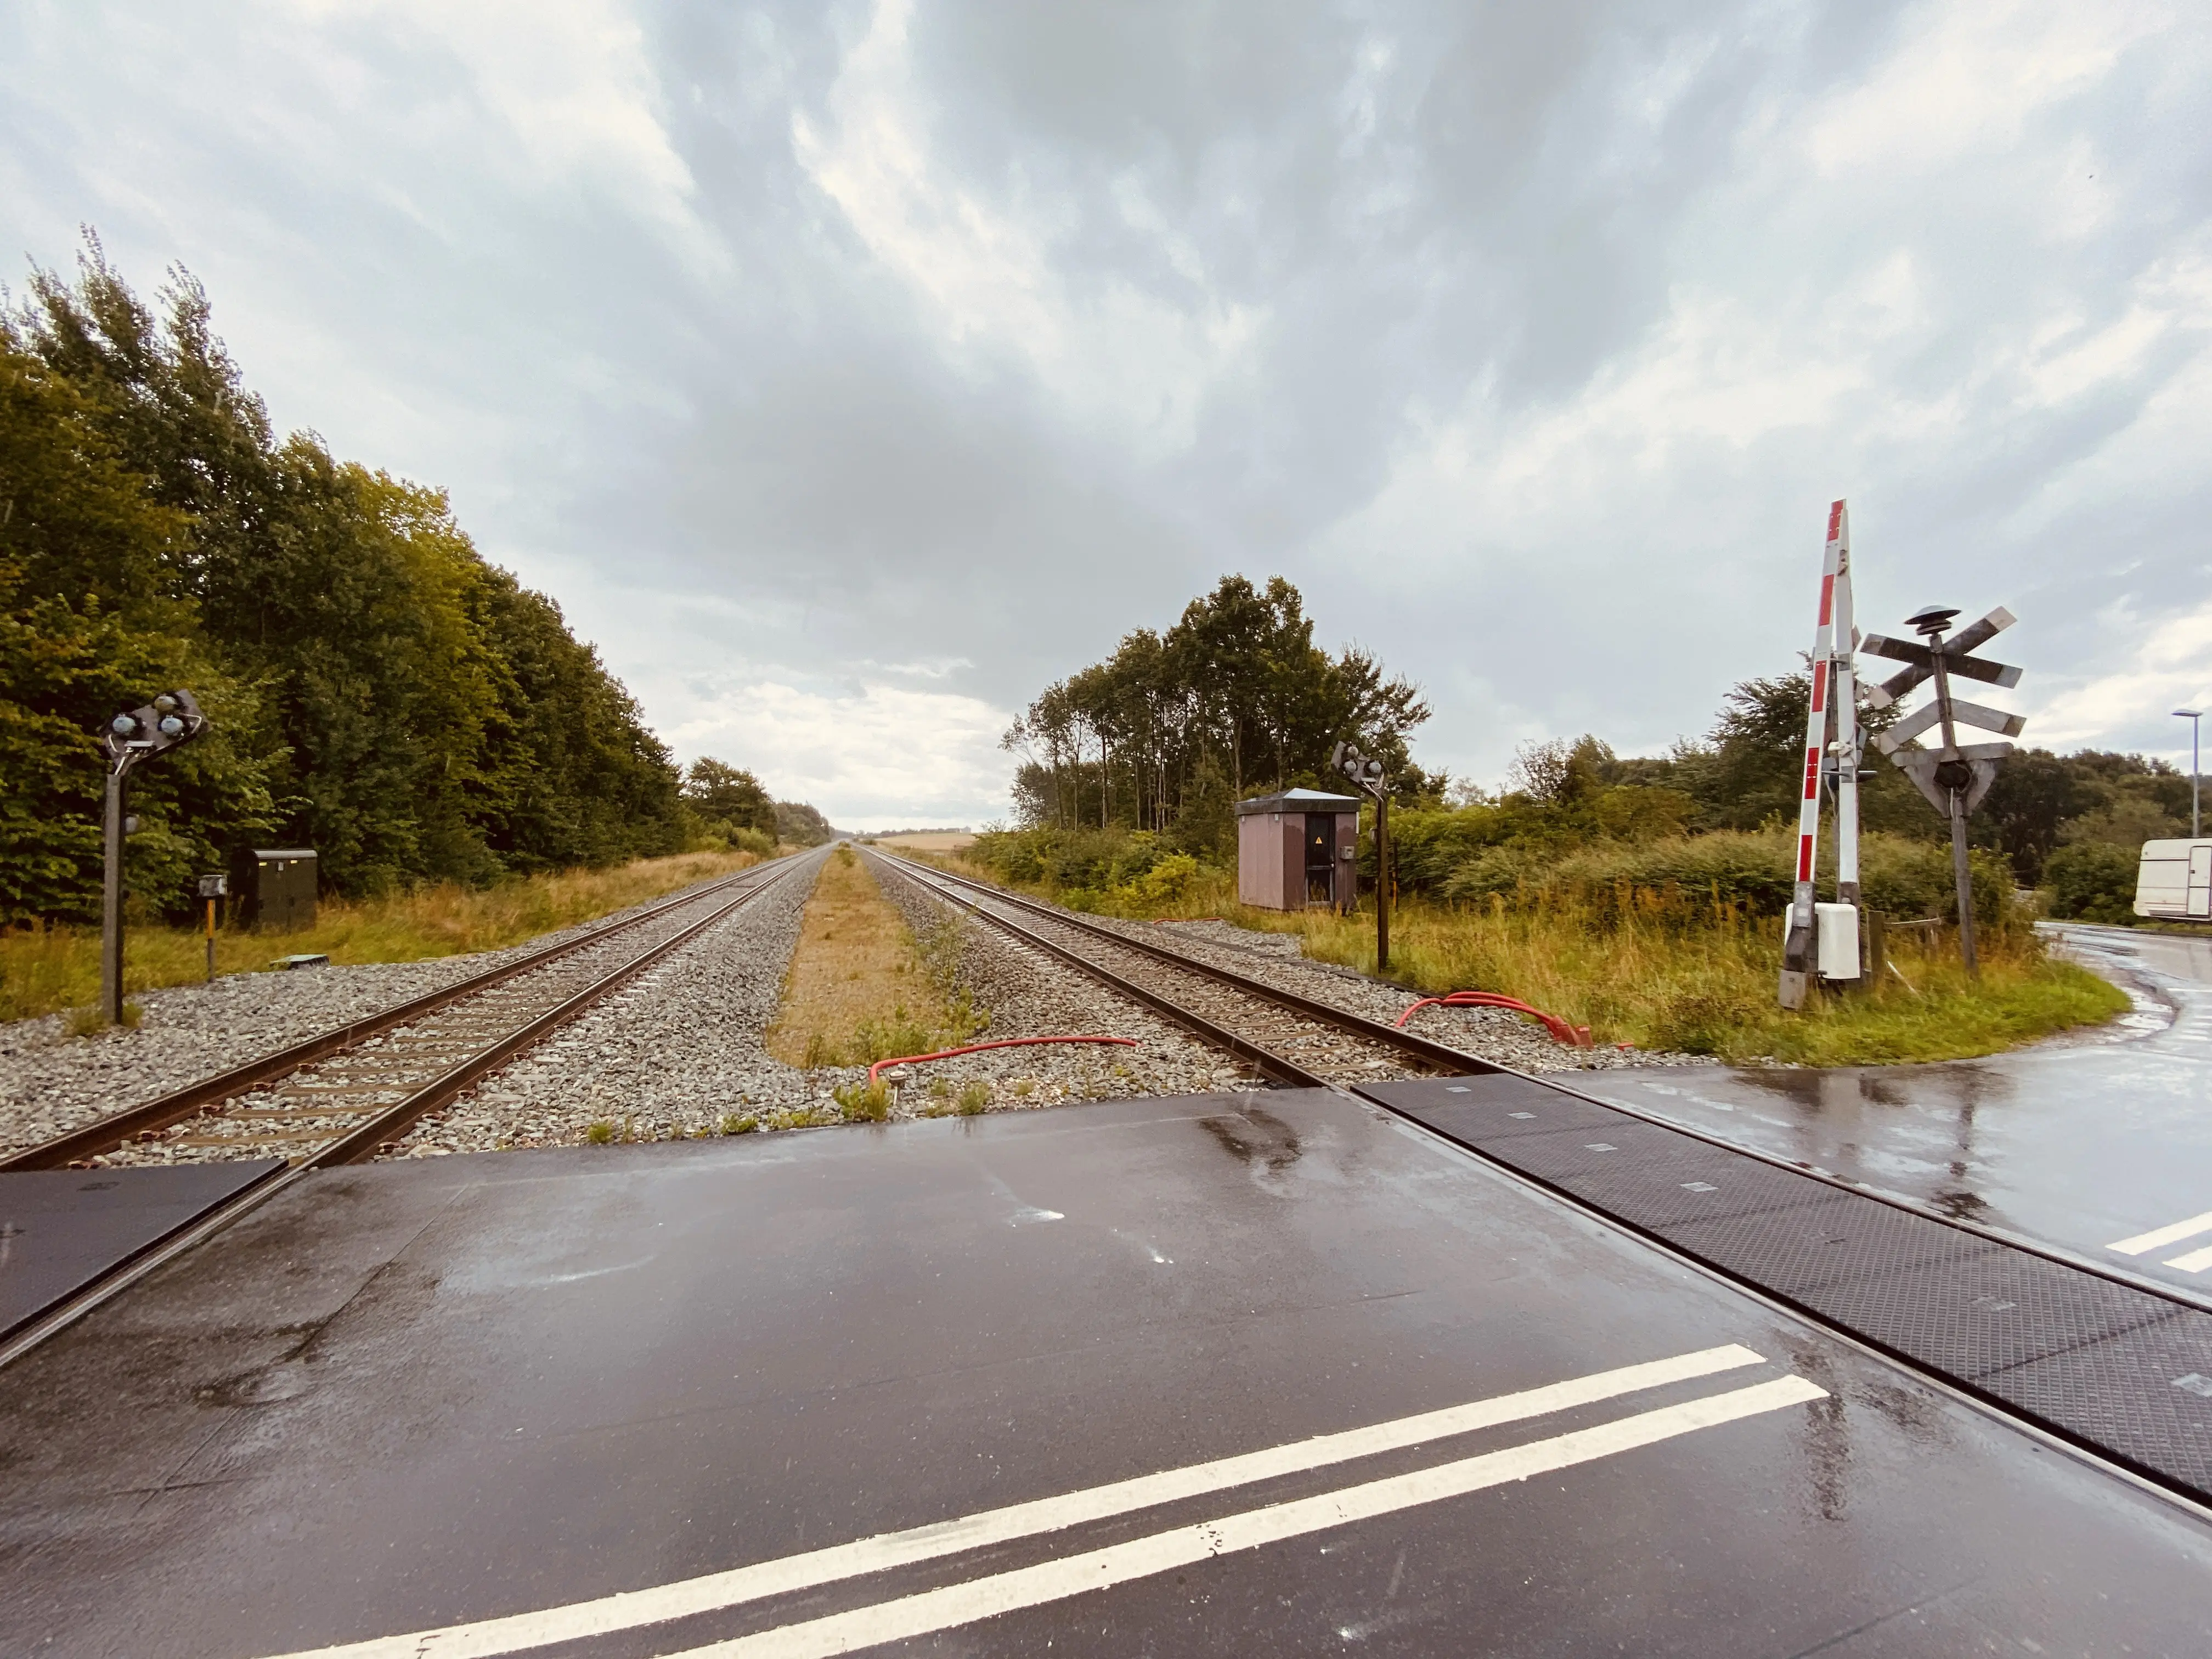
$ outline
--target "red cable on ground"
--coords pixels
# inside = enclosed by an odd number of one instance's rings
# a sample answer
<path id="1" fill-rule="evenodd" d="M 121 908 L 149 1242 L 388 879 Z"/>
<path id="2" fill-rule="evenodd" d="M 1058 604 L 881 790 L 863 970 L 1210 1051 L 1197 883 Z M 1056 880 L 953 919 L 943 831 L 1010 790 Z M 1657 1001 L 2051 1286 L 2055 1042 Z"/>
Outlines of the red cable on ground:
<path id="1" fill-rule="evenodd" d="M 1503 994 L 1478 991 L 1454 991 L 1443 996 L 1422 999 L 1408 1007 L 1395 1024 L 1402 1028 L 1413 1013 L 1428 1006 L 1495 1007 L 1525 1014 L 1540 1020 L 1558 1041 L 1573 1047 L 1594 1047 L 1589 1027 L 1571 1025 L 1565 1019 Z"/>
<path id="2" fill-rule="evenodd" d="M 1106 1044 L 1126 1046 L 1140 1046 L 1136 1040 L 1110 1036 L 1071 1035 L 1000 1040 L 960 1047 L 928 1054 L 882 1060 L 869 1066 L 868 1086 L 875 1087 L 881 1068 L 958 1056 L 987 1050 L 1020 1046 L 1073 1043 Z"/>

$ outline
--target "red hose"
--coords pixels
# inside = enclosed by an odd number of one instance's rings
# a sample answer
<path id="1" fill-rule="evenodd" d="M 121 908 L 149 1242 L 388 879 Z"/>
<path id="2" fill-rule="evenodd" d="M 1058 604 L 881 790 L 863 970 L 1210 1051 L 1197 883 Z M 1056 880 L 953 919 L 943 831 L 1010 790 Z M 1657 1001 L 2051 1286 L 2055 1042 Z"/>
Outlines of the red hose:
<path id="1" fill-rule="evenodd" d="M 1528 1015 L 1540 1020 L 1558 1041 L 1573 1047 L 1594 1047 L 1589 1026 L 1574 1026 L 1564 1019 L 1518 1000 L 1498 994 L 1479 991 L 1454 991 L 1443 996 L 1422 999 L 1408 1007 L 1395 1024 L 1401 1028 L 1413 1013 L 1428 1006 L 1496 1007 Z"/>
<path id="2" fill-rule="evenodd" d="M 868 1086 L 876 1086 L 878 1072 L 884 1067 L 943 1059 L 1004 1048 L 1047 1044 L 1078 1043 L 1139 1046 L 1136 1040 L 1110 1036 L 1072 1035 L 1000 1040 L 969 1045 L 932 1053 L 879 1060 L 869 1066 Z"/>

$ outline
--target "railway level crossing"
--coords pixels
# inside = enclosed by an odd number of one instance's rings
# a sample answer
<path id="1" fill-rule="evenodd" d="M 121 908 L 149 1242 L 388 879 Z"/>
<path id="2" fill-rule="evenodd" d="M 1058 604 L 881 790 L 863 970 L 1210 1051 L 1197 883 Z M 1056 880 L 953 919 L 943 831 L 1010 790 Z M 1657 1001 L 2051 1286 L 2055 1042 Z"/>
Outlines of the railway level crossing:
<path id="1" fill-rule="evenodd" d="M 397 1163 L 322 1171 L 238 1224 L 237 1249 L 185 1258 L 0 1374 L 11 1479 L 0 1496 L 0 1625 L 23 1650 L 197 1656 L 536 1652 L 579 1656 L 851 1651 L 1127 1652 L 1899 1652 L 2203 1649 L 2212 1532 L 2202 1518 L 1527 1187 L 1401 1121 L 1328 1090 L 1279 1090 L 730 1141 Z"/>

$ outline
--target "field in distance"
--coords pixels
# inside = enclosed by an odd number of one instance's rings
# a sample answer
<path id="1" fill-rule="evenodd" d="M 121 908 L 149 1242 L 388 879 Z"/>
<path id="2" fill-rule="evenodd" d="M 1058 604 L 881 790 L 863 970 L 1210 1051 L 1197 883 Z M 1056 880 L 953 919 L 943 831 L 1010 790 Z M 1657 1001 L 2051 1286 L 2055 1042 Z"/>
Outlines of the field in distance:
<path id="1" fill-rule="evenodd" d="M 869 837 L 882 845 L 902 847 L 921 851 L 948 853 L 963 851 L 973 845 L 975 838 L 973 832 L 965 830 L 923 830 L 891 833 Z"/>

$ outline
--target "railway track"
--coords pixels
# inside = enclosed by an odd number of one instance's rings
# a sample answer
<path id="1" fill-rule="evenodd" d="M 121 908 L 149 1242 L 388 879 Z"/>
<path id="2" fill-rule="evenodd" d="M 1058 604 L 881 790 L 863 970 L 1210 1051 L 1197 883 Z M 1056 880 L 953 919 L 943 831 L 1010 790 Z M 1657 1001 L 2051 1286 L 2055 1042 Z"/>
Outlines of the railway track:
<path id="1" fill-rule="evenodd" d="M 883 866 L 950 902 L 1077 967 L 1228 1051 L 1271 1080 L 1290 1086 L 1346 1088 L 1411 1075 L 1490 1073 L 1503 1068 L 1456 1048 L 1071 915 L 1062 911 L 946 872 L 870 852 Z"/>
<path id="2" fill-rule="evenodd" d="M 734 912 L 805 861 L 796 859 L 745 872 L 664 902 L 617 922 L 84 1126 L 0 1161 L 0 1172 L 71 1168 L 143 1145 L 152 1160 L 167 1163 L 277 1157 L 298 1170 L 371 1158 L 429 1115 L 665 956 Z"/>
<path id="3" fill-rule="evenodd" d="M 181 1226 L 75 1291 L 0 1339 L 0 1366 L 9 1364 L 319 1169 L 368 1160 L 395 1146 L 410 1128 L 766 890 L 820 860 L 800 855 L 674 897 L 625 920 L 74 1131 L 8 1158 L 0 1172 L 65 1169 L 144 1139 L 160 1142 L 160 1162 L 267 1160 L 268 1170 Z"/>

